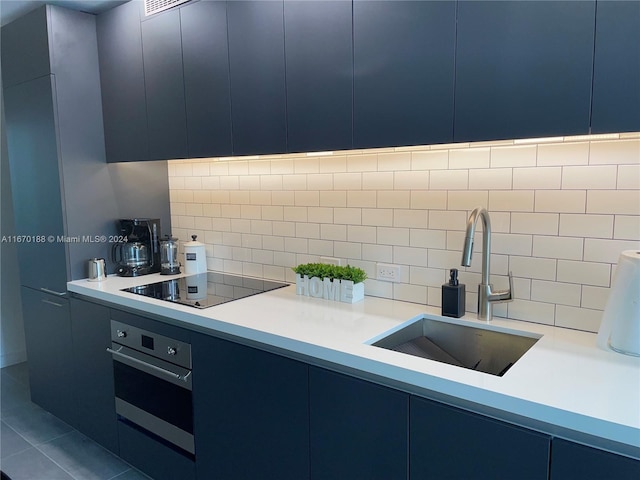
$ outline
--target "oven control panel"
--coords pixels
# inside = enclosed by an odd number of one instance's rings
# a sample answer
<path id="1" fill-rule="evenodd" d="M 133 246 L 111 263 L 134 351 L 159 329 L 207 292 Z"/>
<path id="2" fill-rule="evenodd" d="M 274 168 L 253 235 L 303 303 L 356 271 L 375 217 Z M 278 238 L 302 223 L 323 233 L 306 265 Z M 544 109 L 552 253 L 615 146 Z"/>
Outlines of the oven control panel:
<path id="1" fill-rule="evenodd" d="M 111 338 L 113 342 L 130 348 L 185 368 L 191 369 L 191 348 L 190 344 L 183 342 L 126 324 L 111 319 Z"/>

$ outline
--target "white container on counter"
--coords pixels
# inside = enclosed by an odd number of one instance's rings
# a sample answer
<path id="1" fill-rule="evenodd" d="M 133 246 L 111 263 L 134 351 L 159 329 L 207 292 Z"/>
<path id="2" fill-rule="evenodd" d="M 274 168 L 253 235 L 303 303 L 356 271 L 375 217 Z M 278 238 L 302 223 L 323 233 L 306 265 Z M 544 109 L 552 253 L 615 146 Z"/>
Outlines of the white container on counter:
<path id="1" fill-rule="evenodd" d="M 197 235 L 192 235 L 192 241 L 184 243 L 184 252 L 185 260 L 184 265 L 186 274 L 194 274 L 205 273 L 207 270 L 205 246 L 203 243 L 197 241 Z"/>

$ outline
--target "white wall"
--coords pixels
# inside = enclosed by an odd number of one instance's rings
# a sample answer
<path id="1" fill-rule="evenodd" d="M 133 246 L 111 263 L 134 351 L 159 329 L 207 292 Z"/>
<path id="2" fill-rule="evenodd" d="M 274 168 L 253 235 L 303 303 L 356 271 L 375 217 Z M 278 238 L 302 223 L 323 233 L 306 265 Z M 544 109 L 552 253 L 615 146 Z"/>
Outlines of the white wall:
<path id="1" fill-rule="evenodd" d="M 492 281 L 497 288 L 506 288 L 508 270 L 515 276 L 515 302 L 496 306 L 495 315 L 597 332 L 620 251 L 640 248 L 640 133 L 599 136 L 489 142 L 335 152 L 327 156 L 290 155 L 229 159 L 198 159 L 169 161 L 169 179 L 173 235 L 186 242 L 193 233 L 206 243 L 209 269 L 275 279 L 293 281 L 292 265 L 319 260 L 320 256 L 336 257 L 367 270 L 366 294 L 439 306 L 441 287 L 453 266 L 461 269 L 460 280 L 467 285 L 467 311 L 475 311 L 482 255 L 475 253 L 471 267 L 465 270 L 460 264 L 466 218 L 476 205 L 488 207 L 492 222 Z M 402 266 L 402 282 L 394 284 L 375 280 L 375 262 L 394 263 Z M 475 251 L 481 249 L 481 236 L 477 235 Z"/>

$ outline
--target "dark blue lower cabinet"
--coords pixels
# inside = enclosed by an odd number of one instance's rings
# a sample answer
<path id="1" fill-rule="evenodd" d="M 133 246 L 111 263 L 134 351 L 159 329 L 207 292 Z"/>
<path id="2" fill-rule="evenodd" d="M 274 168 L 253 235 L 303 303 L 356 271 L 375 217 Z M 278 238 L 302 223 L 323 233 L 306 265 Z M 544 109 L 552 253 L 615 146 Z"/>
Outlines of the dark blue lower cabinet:
<path id="1" fill-rule="evenodd" d="M 587 480 L 594 479 L 637 480 L 640 476 L 640 460 L 622 456 L 554 437 L 552 444 L 550 480 Z"/>
<path id="2" fill-rule="evenodd" d="M 410 476 L 412 480 L 424 480 L 428 479 L 477 480 L 515 479 L 522 480 L 547 480 L 549 473 L 549 456 L 551 440 L 549 436 L 421 398 L 411 397 L 410 408 Z"/>
<path id="3" fill-rule="evenodd" d="M 309 380 L 311 479 L 316 480 L 348 479 L 353 480 L 386 480 L 407 479 L 408 469 L 408 394 L 362 380 L 315 367 L 310 367 Z"/>
<path id="4" fill-rule="evenodd" d="M 195 333 L 192 338 L 194 423 L 197 477 L 201 480 L 229 479 L 238 480 L 274 479 L 281 480 L 303 480 L 309 478 L 308 366 L 294 360 L 229 341 Z"/>

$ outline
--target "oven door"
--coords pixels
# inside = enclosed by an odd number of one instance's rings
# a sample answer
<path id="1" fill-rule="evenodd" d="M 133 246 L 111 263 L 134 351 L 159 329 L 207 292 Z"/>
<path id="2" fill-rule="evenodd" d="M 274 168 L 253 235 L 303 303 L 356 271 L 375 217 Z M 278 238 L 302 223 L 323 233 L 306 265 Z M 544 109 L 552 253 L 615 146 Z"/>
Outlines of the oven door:
<path id="1" fill-rule="evenodd" d="M 189 453 L 194 454 L 193 417 L 191 382 L 191 371 L 186 369 L 144 354 L 113 342 L 110 352 L 113 358 L 115 395 L 115 404 L 117 414 L 132 423 L 154 434 Z"/>

